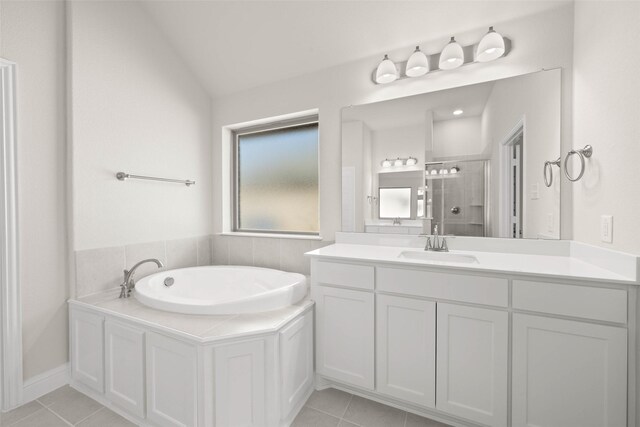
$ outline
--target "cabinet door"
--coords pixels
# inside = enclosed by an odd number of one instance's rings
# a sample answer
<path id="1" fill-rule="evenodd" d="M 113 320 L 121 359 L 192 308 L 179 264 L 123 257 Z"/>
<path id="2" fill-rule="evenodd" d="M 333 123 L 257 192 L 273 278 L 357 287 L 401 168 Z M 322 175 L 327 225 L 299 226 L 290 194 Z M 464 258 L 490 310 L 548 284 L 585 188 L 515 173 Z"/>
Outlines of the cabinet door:
<path id="1" fill-rule="evenodd" d="M 103 328 L 104 320 L 103 316 L 74 309 L 71 312 L 71 355 L 72 375 L 73 379 L 78 381 L 87 386 L 100 393 L 104 393 L 104 358 L 103 345 L 104 333 Z"/>
<path id="2" fill-rule="evenodd" d="M 382 393 L 427 407 L 435 407 L 435 396 L 436 306 L 435 302 L 383 295 L 377 295 L 376 300 L 377 350 L 377 390 Z"/>
<path id="3" fill-rule="evenodd" d="M 623 328 L 520 314 L 513 314 L 513 395 L 512 400 L 513 426 L 560 427 L 626 427 L 627 377 L 627 330 Z"/>
<path id="4" fill-rule="evenodd" d="M 215 390 L 216 426 L 250 427 L 261 427 L 266 425 L 265 384 L 266 367 L 265 362 L 265 344 L 263 340 L 257 340 L 242 343 L 223 346 L 215 349 Z"/>
<path id="5" fill-rule="evenodd" d="M 106 396 L 114 403 L 143 419 L 145 415 L 144 388 L 144 331 L 116 322 L 108 321 L 105 324 L 105 375 Z"/>
<path id="6" fill-rule="evenodd" d="M 184 427 L 195 426 L 197 418 L 197 353 L 196 348 L 183 342 L 154 333 L 148 333 L 146 341 L 146 368 L 147 390 L 147 418 L 152 422 L 164 427 L 172 427 L 177 426 Z"/>
<path id="7" fill-rule="evenodd" d="M 371 292 L 349 290 L 315 285 L 312 289 L 312 296 L 316 303 L 317 317 L 317 364 L 316 369 L 318 373 L 345 383 L 374 390 L 374 296 Z"/>
<path id="8" fill-rule="evenodd" d="M 293 409 L 301 405 L 308 392 L 313 385 L 313 313 L 309 312 L 289 325 L 280 332 L 280 370 L 282 377 L 282 418 L 286 419 Z"/>
<path id="9" fill-rule="evenodd" d="M 444 412 L 488 425 L 499 427 L 507 425 L 508 312 L 449 304 L 437 303 L 437 386 L 436 407 Z"/>

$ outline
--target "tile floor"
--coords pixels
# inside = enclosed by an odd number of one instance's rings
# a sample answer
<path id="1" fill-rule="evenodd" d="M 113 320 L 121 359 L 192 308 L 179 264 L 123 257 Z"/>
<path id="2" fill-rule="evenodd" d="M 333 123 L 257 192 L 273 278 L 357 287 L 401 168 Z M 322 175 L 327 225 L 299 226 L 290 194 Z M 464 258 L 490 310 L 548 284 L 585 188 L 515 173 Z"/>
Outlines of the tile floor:
<path id="1" fill-rule="evenodd" d="M 353 427 L 357 426 L 364 427 L 448 427 L 447 425 L 394 408 L 335 389 L 326 389 L 321 391 L 314 391 L 294 421 L 291 427 Z"/>
<path id="2" fill-rule="evenodd" d="M 80 393 L 68 386 L 64 386 L 46 395 L 35 401 L 6 413 L 0 415 L 0 427 L 66 427 L 70 426 L 89 427 L 131 427 L 136 426 L 92 399 Z"/>
<path id="3" fill-rule="evenodd" d="M 314 391 L 293 423 L 291 427 L 448 427 L 444 424 L 418 416 L 413 414 L 334 389 L 328 389 L 321 391 Z M 46 395 L 35 401 L 14 410 L 0 415 L 0 427 L 65 427 L 69 426 L 90 427 L 133 427 L 133 424 L 102 405 L 68 386 L 65 386 Z"/>

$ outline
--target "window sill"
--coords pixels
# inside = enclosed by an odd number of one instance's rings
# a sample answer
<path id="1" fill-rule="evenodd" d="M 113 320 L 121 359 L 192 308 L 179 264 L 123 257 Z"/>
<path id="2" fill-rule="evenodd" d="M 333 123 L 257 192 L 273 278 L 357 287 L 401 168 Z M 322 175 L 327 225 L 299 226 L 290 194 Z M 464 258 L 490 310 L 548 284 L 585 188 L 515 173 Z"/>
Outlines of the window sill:
<path id="1" fill-rule="evenodd" d="M 246 237 L 252 237 L 275 238 L 282 239 L 305 240 L 321 241 L 323 240 L 322 236 L 318 235 L 289 234 L 267 233 L 261 233 L 239 232 L 223 232 L 221 233 L 217 233 L 217 235 L 225 236 Z"/>

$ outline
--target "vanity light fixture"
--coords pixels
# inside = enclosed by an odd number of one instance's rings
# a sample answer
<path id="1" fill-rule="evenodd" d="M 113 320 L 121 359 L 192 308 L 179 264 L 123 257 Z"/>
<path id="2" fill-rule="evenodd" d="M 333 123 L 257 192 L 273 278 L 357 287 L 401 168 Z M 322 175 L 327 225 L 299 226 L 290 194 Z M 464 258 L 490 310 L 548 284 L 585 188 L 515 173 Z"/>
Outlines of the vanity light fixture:
<path id="1" fill-rule="evenodd" d="M 453 111 L 453 115 L 457 116 L 463 114 L 464 111 L 461 109 L 457 109 Z"/>
<path id="2" fill-rule="evenodd" d="M 430 174 L 433 175 L 437 175 L 438 173 L 439 172 L 435 169 L 431 170 Z"/>
<path id="3" fill-rule="evenodd" d="M 391 167 L 392 164 L 390 160 L 386 159 L 385 160 L 381 162 L 382 167 L 385 168 Z"/>
<path id="4" fill-rule="evenodd" d="M 393 165 L 397 167 L 405 165 L 404 164 L 404 160 L 399 158 L 397 158 L 394 162 L 394 164 Z"/>
<path id="5" fill-rule="evenodd" d="M 476 51 L 475 60 L 479 62 L 488 62 L 496 59 L 504 55 L 505 51 L 505 41 L 503 37 L 493 29 L 492 25 L 489 30 L 481 40 L 477 47 Z"/>
<path id="6" fill-rule="evenodd" d="M 450 174 L 457 174 L 460 170 L 461 169 L 457 166 L 455 166 L 450 169 Z"/>
<path id="7" fill-rule="evenodd" d="M 409 157 L 406 161 L 406 165 L 409 166 L 413 166 L 417 164 L 417 159 L 412 157 Z"/>
<path id="8" fill-rule="evenodd" d="M 397 69 L 395 63 L 388 58 L 388 55 L 385 54 L 383 59 L 377 68 L 376 75 L 376 83 L 380 84 L 384 84 L 389 83 L 394 81 L 398 78 L 398 74 Z"/>
<path id="9" fill-rule="evenodd" d="M 452 37 L 447 45 L 438 53 L 428 54 L 423 52 L 418 45 L 406 61 L 395 63 L 386 55 L 370 76 L 375 84 L 387 84 L 399 79 L 416 78 L 433 72 L 451 70 L 467 64 L 488 62 L 507 55 L 511 49 L 511 40 L 503 36 L 490 27 L 488 32 L 482 37 L 479 43 L 471 45 L 462 46 Z"/>
<path id="10" fill-rule="evenodd" d="M 407 61 L 405 74 L 410 77 L 417 77 L 421 76 L 425 74 L 429 71 L 429 61 L 427 57 L 420 49 L 417 45 L 414 51 Z"/>
<path id="11" fill-rule="evenodd" d="M 454 37 L 451 37 L 451 39 L 447 45 L 445 46 L 440 55 L 439 68 L 443 70 L 449 70 L 457 68 L 464 63 L 464 52 L 462 46 L 456 42 Z"/>

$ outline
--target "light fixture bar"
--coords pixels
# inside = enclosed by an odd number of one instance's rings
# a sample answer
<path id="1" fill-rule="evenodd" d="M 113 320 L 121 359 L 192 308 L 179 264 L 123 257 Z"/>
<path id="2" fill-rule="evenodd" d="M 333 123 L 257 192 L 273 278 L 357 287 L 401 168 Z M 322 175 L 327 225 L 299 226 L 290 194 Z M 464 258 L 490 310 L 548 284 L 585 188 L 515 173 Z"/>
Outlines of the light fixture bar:
<path id="1" fill-rule="evenodd" d="M 464 58 L 464 63 L 459 67 L 475 63 L 482 63 L 475 60 L 475 53 L 479 42 L 473 45 L 463 46 Z M 434 68 L 424 75 L 427 76 L 432 75 L 432 73 L 444 71 L 445 72 L 454 70 L 443 70 L 438 67 L 440 56 L 440 51 L 438 53 L 427 55 L 429 63 Z M 395 63 L 398 72 L 398 76 L 396 80 L 401 80 L 411 78 L 405 74 L 407 61 Z M 505 44 L 505 51 L 502 57 L 507 56 L 511 50 L 511 41 L 508 37 L 503 37 Z M 377 68 L 372 71 L 371 78 L 376 85 L 383 84 L 376 81 L 376 76 Z"/>

